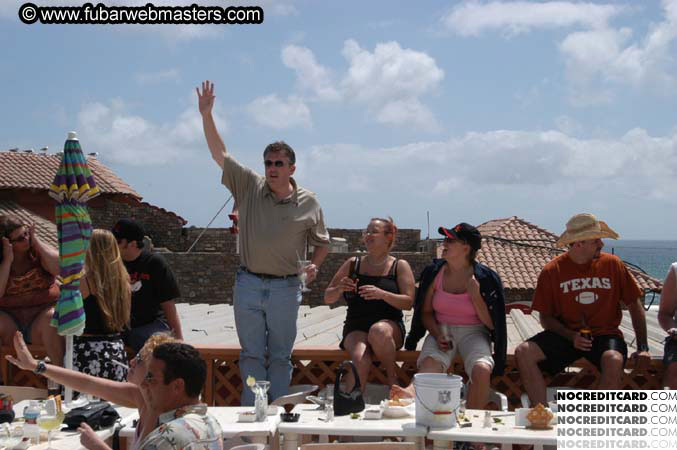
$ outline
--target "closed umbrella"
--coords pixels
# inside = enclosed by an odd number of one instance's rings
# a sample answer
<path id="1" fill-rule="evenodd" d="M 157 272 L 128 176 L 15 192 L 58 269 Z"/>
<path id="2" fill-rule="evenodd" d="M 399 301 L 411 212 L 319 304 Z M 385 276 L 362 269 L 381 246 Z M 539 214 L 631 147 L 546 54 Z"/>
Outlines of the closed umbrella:
<path id="1" fill-rule="evenodd" d="M 73 354 L 73 336 L 82 334 L 85 326 L 85 317 L 82 298 L 79 289 L 86 253 L 92 233 L 92 224 L 85 203 L 100 193 L 88 166 L 75 132 L 70 132 L 64 147 L 62 159 L 49 193 L 57 202 L 55 218 L 57 227 L 59 249 L 60 275 L 62 280 L 61 295 L 57 303 L 51 325 L 57 327 L 59 335 L 66 336 L 66 346 L 65 367 L 72 368 Z M 70 401 L 72 392 L 67 388 L 65 401 Z"/>

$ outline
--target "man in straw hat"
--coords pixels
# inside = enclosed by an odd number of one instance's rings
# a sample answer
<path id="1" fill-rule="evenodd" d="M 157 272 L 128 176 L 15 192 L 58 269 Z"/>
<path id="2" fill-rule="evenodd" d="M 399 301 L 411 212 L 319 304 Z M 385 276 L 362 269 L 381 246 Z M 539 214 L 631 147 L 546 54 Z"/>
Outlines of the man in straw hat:
<path id="1" fill-rule="evenodd" d="M 555 244 L 559 247 L 567 247 L 568 251 L 558 256 L 545 265 L 539 277 L 533 300 L 532 308 L 540 313 L 540 320 L 544 330 L 518 346 L 515 353 L 522 380 L 532 404 L 546 402 L 546 388 L 541 369 L 553 375 L 583 356 L 598 367 L 601 375 L 597 389 L 620 389 L 624 364 L 627 357 L 627 347 L 619 327 L 622 317 L 621 307 L 624 303 L 629 310 L 636 335 L 638 352 L 633 355 L 640 367 L 648 365 L 650 358 L 648 350 L 645 316 L 642 301 L 642 292 L 619 257 L 600 252 L 603 246 L 602 238 L 618 239 L 619 235 L 592 214 L 577 214 L 567 222 L 566 230 Z"/>

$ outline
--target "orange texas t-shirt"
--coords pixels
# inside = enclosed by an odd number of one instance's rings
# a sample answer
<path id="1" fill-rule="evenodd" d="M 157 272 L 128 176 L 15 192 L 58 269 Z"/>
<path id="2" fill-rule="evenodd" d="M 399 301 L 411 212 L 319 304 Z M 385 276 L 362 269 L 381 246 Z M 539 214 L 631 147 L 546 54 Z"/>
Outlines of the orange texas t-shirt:
<path id="1" fill-rule="evenodd" d="M 567 252 L 557 257 L 545 265 L 539 277 L 531 308 L 558 319 L 569 329 L 578 330 L 583 327 L 584 318 L 593 335 L 615 334 L 622 336 L 619 326 L 622 319 L 621 302 L 632 304 L 642 293 L 624 264 L 618 257 L 602 252 L 600 257 L 587 264 L 580 265 L 573 262 Z"/>

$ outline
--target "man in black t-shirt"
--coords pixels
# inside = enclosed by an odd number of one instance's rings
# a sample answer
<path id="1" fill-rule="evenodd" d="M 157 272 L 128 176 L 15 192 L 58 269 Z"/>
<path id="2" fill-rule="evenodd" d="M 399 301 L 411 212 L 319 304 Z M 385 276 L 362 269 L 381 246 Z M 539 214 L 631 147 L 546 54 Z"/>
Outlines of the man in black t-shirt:
<path id="1" fill-rule="evenodd" d="M 180 297 L 180 292 L 173 273 L 165 260 L 162 256 L 143 249 L 144 229 L 137 223 L 128 219 L 121 219 L 115 225 L 112 231 L 117 240 L 121 255 L 130 277 L 132 291 L 131 328 L 125 335 L 124 339 L 126 344 L 138 352 L 148 338 L 156 332 L 171 331 L 177 339 L 183 340 L 182 331 L 174 300 Z"/>

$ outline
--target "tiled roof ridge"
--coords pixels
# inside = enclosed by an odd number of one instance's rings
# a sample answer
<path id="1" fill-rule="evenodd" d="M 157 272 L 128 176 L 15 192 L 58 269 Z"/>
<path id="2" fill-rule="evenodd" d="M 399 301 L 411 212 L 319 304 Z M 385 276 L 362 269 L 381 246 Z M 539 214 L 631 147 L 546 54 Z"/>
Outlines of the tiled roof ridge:
<path id="1" fill-rule="evenodd" d="M 176 213 L 172 211 L 166 209 L 152 204 L 148 202 L 142 201 L 138 202 L 143 205 L 167 214 L 171 215 L 175 217 L 181 222 L 182 226 L 188 225 L 188 221 Z"/>
<path id="2" fill-rule="evenodd" d="M 506 218 L 490 220 L 479 225 L 482 235 L 483 238 L 487 238 L 514 244 L 531 245 L 524 242 L 540 242 L 544 244 L 534 244 L 535 247 L 541 247 L 552 248 L 559 236 L 546 229 L 533 224 L 526 220 L 515 215 Z M 518 239 L 507 236 L 513 234 L 506 231 L 511 225 L 517 225 L 519 228 L 524 226 L 533 230 L 539 233 L 550 237 L 552 239 L 528 239 L 530 238 Z M 489 232 L 481 230 L 484 226 L 484 228 L 490 227 Z M 550 243 L 553 245 L 546 245 Z"/>
<path id="3" fill-rule="evenodd" d="M 63 152 L 55 153 L 8 151 L 0 151 L 0 189 L 10 189 L 14 188 L 48 190 Z M 138 200 L 142 198 L 135 190 L 98 159 L 95 155 L 87 154 L 87 159 L 96 181 L 103 193 L 128 195 Z"/>

